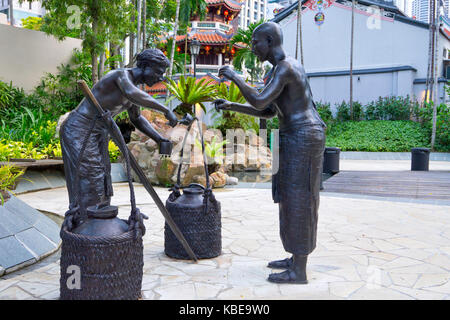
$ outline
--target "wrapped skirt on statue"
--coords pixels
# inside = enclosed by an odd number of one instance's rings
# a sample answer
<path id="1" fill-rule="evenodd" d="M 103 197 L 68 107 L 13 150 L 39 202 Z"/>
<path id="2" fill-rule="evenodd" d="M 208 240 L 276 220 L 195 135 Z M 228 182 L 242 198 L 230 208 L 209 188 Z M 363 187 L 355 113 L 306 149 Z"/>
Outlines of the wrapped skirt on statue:
<path id="1" fill-rule="evenodd" d="M 313 251 L 316 245 L 320 184 L 322 170 L 325 141 L 325 127 L 320 124 L 308 124 L 281 129 L 279 133 L 279 147 L 278 170 L 273 176 L 272 187 L 273 199 L 275 203 L 279 203 L 280 234 L 284 248 L 289 253 L 300 255 L 307 255 Z"/>
<path id="2" fill-rule="evenodd" d="M 87 207 L 103 203 L 109 203 L 110 199 L 113 194 L 111 175 L 111 166 L 108 149 L 109 135 L 106 127 L 103 121 L 99 119 L 88 119 L 75 110 L 71 113 L 61 126 L 60 135 L 62 153 L 70 203 L 74 201 L 75 190 L 79 190 L 80 194 L 79 199 L 80 211 L 84 215 Z M 83 143 L 86 138 L 88 139 L 83 156 L 80 160 L 79 171 L 77 169 L 77 163 Z M 79 173 L 78 181 L 79 185 L 74 185 L 77 181 L 74 176 Z M 92 132 L 88 135 L 92 128 Z"/>

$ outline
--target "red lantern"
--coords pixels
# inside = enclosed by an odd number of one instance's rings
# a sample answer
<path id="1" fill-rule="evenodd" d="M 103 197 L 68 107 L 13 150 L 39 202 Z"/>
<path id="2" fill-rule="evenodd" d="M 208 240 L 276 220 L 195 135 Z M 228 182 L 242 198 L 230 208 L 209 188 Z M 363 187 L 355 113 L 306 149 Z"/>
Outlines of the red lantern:
<path id="1" fill-rule="evenodd" d="M 228 10 L 225 10 L 224 12 L 224 16 L 227 17 L 229 13 Z"/>
<path id="2" fill-rule="evenodd" d="M 205 46 L 206 55 L 207 53 L 208 55 L 211 48 L 210 46 Z"/>
<path id="3" fill-rule="evenodd" d="M 234 55 L 235 54 L 235 50 L 233 47 L 231 50 L 231 54 Z"/>
<path id="4" fill-rule="evenodd" d="M 181 50 L 180 46 L 179 48 L 178 46 L 176 49 L 177 52 L 180 52 Z"/>

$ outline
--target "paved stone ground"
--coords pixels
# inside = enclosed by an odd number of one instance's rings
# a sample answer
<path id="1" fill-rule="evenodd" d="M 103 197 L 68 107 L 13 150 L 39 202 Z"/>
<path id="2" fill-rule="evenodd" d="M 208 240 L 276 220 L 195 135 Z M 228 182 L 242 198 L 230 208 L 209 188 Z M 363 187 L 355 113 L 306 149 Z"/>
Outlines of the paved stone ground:
<path id="1" fill-rule="evenodd" d="M 266 267 L 269 260 L 287 257 L 279 238 L 277 205 L 273 204 L 270 189 L 224 189 L 214 192 L 222 204 L 223 244 L 223 254 L 217 258 L 194 263 L 170 259 L 164 255 L 163 218 L 142 186 L 136 185 L 137 200 L 142 211 L 151 217 L 146 221 L 147 233 L 144 238 L 144 274 L 142 290 L 144 299 L 445 299 L 450 300 L 450 206 L 343 197 L 323 193 L 321 197 L 318 232 L 318 246 L 310 256 L 308 267 L 309 285 L 276 285 L 265 281 L 271 272 L 277 272 Z M 59 299 L 59 253 L 0 279 L 0 299 Z M 36 208 L 62 215 L 66 209 L 68 201 L 65 187 L 21 195 L 21 199 Z M 120 206 L 120 216 L 126 218 L 129 213 L 128 192 L 126 184 L 116 184 L 113 203 Z M 158 188 L 157 193 L 165 200 L 169 193 L 166 189 Z"/>

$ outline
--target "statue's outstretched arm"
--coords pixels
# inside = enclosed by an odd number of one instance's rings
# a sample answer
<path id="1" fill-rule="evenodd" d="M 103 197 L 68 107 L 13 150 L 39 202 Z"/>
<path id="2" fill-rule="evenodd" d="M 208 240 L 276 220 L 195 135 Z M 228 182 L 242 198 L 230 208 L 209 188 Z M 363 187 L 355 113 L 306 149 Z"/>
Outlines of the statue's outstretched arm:
<path id="1" fill-rule="evenodd" d="M 290 68 L 286 63 L 280 62 L 275 68 L 272 78 L 260 93 L 254 88 L 246 84 L 245 81 L 229 68 L 222 68 L 219 73 L 220 76 L 224 76 L 234 82 L 239 88 L 242 94 L 249 104 L 258 110 L 263 110 L 277 99 L 283 90 L 289 80 Z"/>
<path id="2" fill-rule="evenodd" d="M 147 108 L 153 109 L 163 113 L 166 115 L 171 111 L 167 107 L 163 105 L 150 96 L 149 94 L 135 86 L 131 80 L 129 74 L 125 73 L 117 79 L 117 84 L 123 95 L 132 103 L 142 107 Z"/>
<path id="3" fill-rule="evenodd" d="M 159 144 L 162 141 L 167 140 L 161 136 L 153 127 L 147 119 L 141 115 L 139 106 L 133 105 L 128 108 L 128 112 L 131 123 L 140 131 Z"/>
<path id="4" fill-rule="evenodd" d="M 277 114 L 275 108 L 271 105 L 270 105 L 262 110 L 255 109 L 252 105 L 246 104 L 232 103 L 228 109 L 227 110 L 233 111 L 245 114 L 252 116 L 261 118 L 268 119 L 275 117 Z"/>

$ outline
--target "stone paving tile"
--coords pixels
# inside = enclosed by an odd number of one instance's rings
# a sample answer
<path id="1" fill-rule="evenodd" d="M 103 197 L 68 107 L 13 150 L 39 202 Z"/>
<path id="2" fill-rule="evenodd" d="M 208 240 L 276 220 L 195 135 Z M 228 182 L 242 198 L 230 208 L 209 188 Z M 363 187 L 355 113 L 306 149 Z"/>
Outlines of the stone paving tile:
<path id="1" fill-rule="evenodd" d="M 266 268 L 268 261 L 287 257 L 279 240 L 278 217 L 278 207 L 270 201 L 272 191 L 265 189 L 229 189 L 225 192 L 217 192 L 216 197 L 222 202 L 223 252 L 219 257 L 195 263 L 168 258 L 164 254 L 164 220 L 143 188 L 136 185 L 136 197 L 142 211 L 149 214 L 150 219 L 146 221 L 147 233 L 144 238 L 144 258 L 143 299 L 364 299 L 449 299 L 450 289 L 448 266 L 450 246 L 450 233 L 447 228 L 450 223 L 449 207 L 426 204 L 407 204 L 398 202 L 330 196 L 322 196 L 319 217 L 319 232 L 317 248 L 310 256 L 308 267 L 309 284 L 305 285 L 275 285 L 266 281 L 270 273 L 280 271 Z M 58 255 L 54 255 L 37 264 L 3 277 L 0 282 L 0 296 L 15 299 L 58 299 L 59 272 Z M 50 205 L 60 214 L 64 214 L 66 203 L 65 188 L 23 195 L 34 206 L 44 206 L 47 198 L 57 199 Z M 126 218 L 129 213 L 127 184 L 116 184 L 114 203 L 120 204 L 120 216 Z M 169 193 L 167 189 L 156 188 L 162 199 L 166 199 Z M 39 283 L 43 283 L 42 288 L 33 286 Z M 261 207 L 255 207 L 254 203 L 261 203 Z"/>
<path id="2" fill-rule="evenodd" d="M 26 300 L 33 299 L 33 296 L 28 293 L 20 288 L 16 286 L 12 286 L 0 292 L 0 300 Z"/>

